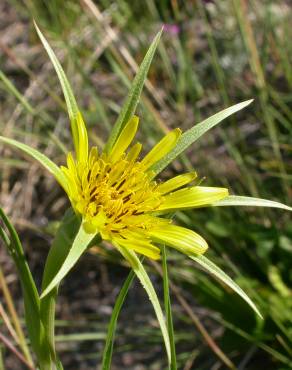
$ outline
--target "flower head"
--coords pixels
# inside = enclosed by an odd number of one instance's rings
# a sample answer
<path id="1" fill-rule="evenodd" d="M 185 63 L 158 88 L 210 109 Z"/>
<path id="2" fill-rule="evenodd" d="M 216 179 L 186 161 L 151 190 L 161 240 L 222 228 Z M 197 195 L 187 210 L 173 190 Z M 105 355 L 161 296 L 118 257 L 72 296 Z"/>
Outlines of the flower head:
<path id="1" fill-rule="evenodd" d="M 188 173 L 177 176 L 165 182 L 156 182 L 151 167 L 168 153 L 177 143 L 181 135 L 181 129 L 176 129 L 168 133 L 144 158 L 140 159 L 142 146 L 139 142 L 131 145 L 138 127 L 138 117 L 133 116 L 121 131 L 115 143 L 109 153 L 104 152 L 99 153 L 97 148 L 93 146 L 89 152 L 86 127 L 80 113 L 78 119 L 79 134 L 77 134 L 76 159 L 70 152 L 67 157 L 67 166 L 60 167 L 66 178 L 64 187 L 75 211 L 82 216 L 85 228 L 88 232 L 99 233 L 104 240 L 109 240 L 115 245 L 121 245 L 154 259 L 158 259 L 160 250 L 154 243 L 159 242 L 164 243 L 188 254 L 203 254 L 207 248 L 205 240 L 193 231 L 172 224 L 172 221 L 161 216 L 179 209 L 190 208 L 208 205 L 227 196 L 229 192 L 224 188 L 218 188 L 195 186 L 184 187 L 191 183 L 196 177 L 196 173 Z"/>

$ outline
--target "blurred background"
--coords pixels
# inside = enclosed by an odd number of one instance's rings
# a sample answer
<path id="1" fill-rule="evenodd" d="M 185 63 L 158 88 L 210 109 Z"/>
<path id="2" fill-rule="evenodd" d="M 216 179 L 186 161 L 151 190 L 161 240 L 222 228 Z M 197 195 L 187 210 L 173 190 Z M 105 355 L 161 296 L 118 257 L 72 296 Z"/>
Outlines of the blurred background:
<path id="1" fill-rule="evenodd" d="M 52 65 L 37 36 L 32 23 L 34 17 L 59 58 L 70 80 L 90 131 L 91 143 L 102 147 L 123 103 L 135 72 L 155 34 L 164 26 L 164 33 L 153 62 L 138 110 L 141 124 L 138 136 L 147 151 L 170 128 L 180 127 L 185 130 L 225 107 L 253 98 L 253 104 L 225 121 L 194 144 L 185 155 L 167 168 L 161 176 L 165 178 L 194 167 L 205 184 L 229 187 L 231 193 L 265 198 L 291 204 L 292 133 L 292 51 L 291 2 L 282 0 L 228 0 L 224 1 L 178 0 L 111 1 L 107 0 L 0 0 L 0 135 L 18 139 L 40 150 L 60 165 L 64 162 L 66 151 L 72 147 L 68 121 L 61 89 Z M 177 215 L 178 222 L 199 232 L 210 244 L 208 256 L 229 274 L 245 290 L 258 306 L 264 317 L 263 321 L 259 320 L 241 298 L 212 278 L 181 254 L 169 251 L 168 256 L 178 367 L 183 370 L 250 369 L 292 369 L 292 227 L 290 215 L 280 209 L 231 208 L 201 209 Z M 117 252 L 106 246 L 99 246 L 84 255 L 62 285 L 57 310 L 57 347 L 65 369 L 99 369 L 107 326 L 117 294 L 129 271 Z M 46 256 L 58 223 L 69 204 L 62 190 L 40 166 L 20 153 L 0 145 L 0 204 L 11 218 L 21 238 L 33 273 L 39 285 Z M 167 369 L 166 358 L 159 329 L 151 304 L 139 283 L 135 281 L 123 306 L 117 330 L 112 369 L 154 370 Z M 7 324 L 19 320 L 23 325 L 23 311 L 21 291 L 13 263 L 1 244 L 0 255 L 0 340 L 0 369 L 25 369 L 15 352 L 20 351 Z M 159 265 L 146 262 L 147 267 L 162 302 L 162 282 Z"/>

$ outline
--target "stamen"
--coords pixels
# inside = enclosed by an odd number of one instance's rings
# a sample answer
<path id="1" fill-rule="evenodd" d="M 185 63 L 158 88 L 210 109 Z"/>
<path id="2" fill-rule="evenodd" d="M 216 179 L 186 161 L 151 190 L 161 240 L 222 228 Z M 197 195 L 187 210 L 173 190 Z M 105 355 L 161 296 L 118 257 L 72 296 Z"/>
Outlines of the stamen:
<path id="1" fill-rule="evenodd" d="M 129 156 L 124 154 L 114 163 L 104 154 L 98 155 L 97 149 L 91 149 L 87 163 L 75 162 L 72 155 L 68 155 L 67 163 L 68 167 L 64 167 L 63 171 L 70 180 L 70 198 L 74 207 L 83 217 L 86 221 L 99 228 L 103 235 L 109 235 L 128 228 L 133 227 L 128 220 L 133 216 L 140 216 L 153 211 L 161 205 L 163 197 L 157 190 L 157 185 L 145 171 L 145 167 L 139 162 L 134 160 L 140 150 L 140 146 L 136 146 Z M 146 228 L 145 223 L 143 222 L 134 225 L 137 230 Z"/>

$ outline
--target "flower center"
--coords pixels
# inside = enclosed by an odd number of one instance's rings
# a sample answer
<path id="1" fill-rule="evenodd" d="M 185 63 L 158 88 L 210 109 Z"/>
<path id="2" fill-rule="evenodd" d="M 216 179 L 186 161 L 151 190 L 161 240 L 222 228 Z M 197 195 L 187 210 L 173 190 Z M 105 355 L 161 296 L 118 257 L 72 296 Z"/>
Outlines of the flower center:
<path id="1" fill-rule="evenodd" d="M 117 232 L 122 229 L 128 227 L 130 217 L 144 214 L 153 211 L 159 207 L 162 202 L 163 198 L 157 190 L 157 185 L 155 181 L 151 180 L 151 174 L 146 172 L 141 162 L 130 160 L 124 154 L 116 163 L 111 163 L 109 158 L 103 155 L 98 156 L 96 151 L 91 151 L 89 158 L 87 163 L 74 162 L 72 155 L 68 155 L 68 168 L 63 167 L 64 172 L 70 180 L 70 184 L 68 194 L 74 207 L 92 227 L 105 233 Z"/>

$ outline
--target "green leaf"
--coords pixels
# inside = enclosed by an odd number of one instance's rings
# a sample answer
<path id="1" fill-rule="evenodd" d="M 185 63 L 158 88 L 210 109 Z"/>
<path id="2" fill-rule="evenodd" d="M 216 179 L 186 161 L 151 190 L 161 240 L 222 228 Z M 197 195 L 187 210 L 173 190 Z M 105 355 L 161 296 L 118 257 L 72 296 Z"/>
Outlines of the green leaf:
<path id="1" fill-rule="evenodd" d="M 263 318 L 261 314 L 255 305 L 252 301 L 242 289 L 224 272 L 215 264 L 211 261 L 205 256 L 201 255 L 196 257 L 192 256 L 188 256 L 196 262 L 206 270 L 212 275 L 213 275 L 224 283 L 244 299 L 248 304 L 256 313 L 260 318 Z"/>
<path id="2" fill-rule="evenodd" d="M 175 345 L 174 332 L 172 315 L 170 295 L 169 288 L 168 271 L 167 262 L 166 249 L 165 244 L 161 246 L 162 255 L 163 277 L 164 304 L 166 313 L 166 320 L 168 332 L 170 340 L 171 354 L 171 358 L 172 360 L 169 369 L 172 370 L 177 370 L 176 352 Z"/>
<path id="3" fill-rule="evenodd" d="M 2 220 L 9 233 L 9 236 L 0 225 L 0 237 L 3 241 L 15 263 L 20 281 L 24 297 L 25 319 L 28 332 L 31 343 L 40 363 L 49 363 L 49 347 L 45 340 L 45 333 L 40 318 L 40 301 L 37 289 L 26 259 L 22 246 L 17 233 L 15 229 L 0 206 L 0 220 Z"/>
<path id="4" fill-rule="evenodd" d="M 66 258 L 74 241 L 76 235 L 76 231 L 80 228 L 80 219 L 70 208 L 65 214 L 58 229 L 47 258 L 43 274 L 42 285 L 43 291 L 60 269 Z M 51 349 L 52 356 L 56 363 L 58 360 L 55 351 L 55 334 L 54 336 L 55 307 L 58 287 L 55 287 L 51 292 L 41 299 L 40 304 L 40 314 Z"/>
<path id="5" fill-rule="evenodd" d="M 81 224 L 81 218 L 74 212 L 72 208 L 69 208 L 66 212 L 58 228 L 47 257 L 43 274 L 42 283 L 42 291 L 47 287 L 54 277 L 58 272 L 62 266 L 71 248 L 77 233 L 80 228 Z"/>
<path id="6" fill-rule="evenodd" d="M 231 195 L 219 201 L 212 204 L 212 206 L 241 206 L 262 207 L 267 207 L 278 208 L 290 211 L 292 211 L 292 207 L 290 207 L 284 204 L 274 201 L 258 198 L 243 196 L 242 196 Z"/>
<path id="7" fill-rule="evenodd" d="M 150 279 L 140 260 L 134 252 L 121 246 L 116 245 L 116 246 L 120 252 L 124 257 L 130 264 L 147 293 L 150 300 L 152 304 L 158 320 L 164 341 L 168 358 L 169 363 L 171 363 L 171 352 L 170 341 L 166 325 L 163 314 L 157 295 Z"/>
<path id="8" fill-rule="evenodd" d="M 35 22 L 34 23 L 35 27 L 38 34 L 42 43 L 48 54 L 54 67 L 60 82 L 65 99 L 68 111 L 68 114 L 71 122 L 71 126 L 74 144 L 76 152 L 78 151 L 78 145 L 79 141 L 78 134 L 79 130 L 78 129 L 78 117 L 79 109 L 71 87 L 69 82 L 62 67 L 57 58 L 54 52 L 47 41 Z"/>
<path id="9" fill-rule="evenodd" d="M 73 267 L 77 262 L 80 257 L 97 234 L 95 233 L 89 233 L 84 229 L 84 225 L 82 222 L 76 230 L 74 231 L 77 232 L 72 243 L 71 238 L 65 234 L 67 233 L 62 231 L 63 235 L 57 239 L 61 241 L 66 240 L 66 245 L 59 244 L 61 250 L 59 254 L 55 250 L 49 257 L 46 268 L 46 272 L 44 278 L 43 293 L 42 291 L 41 299 L 42 299 L 55 288 L 58 286 L 61 281 Z M 55 261 L 54 256 L 57 256 L 57 261 Z"/>
<path id="10" fill-rule="evenodd" d="M 162 33 L 162 29 L 156 36 L 150 46 L 144 58 L 134 79 L 129 92 L 126 100 L 123 106 L 116 122 L 112 130 L 107 143 L 105 147 L 105 152 L 109 153 L 117 139 L 120 132 L 126 123 L 128 122 L 135 112 L 137 105 L 139 101 L 143 86 L 145 81 L 147 77 L 148 71 L 155 53 L 157 47 Z"/>
<path id="11" fill-rule="evenodd" d="M 65 176 L 59 167 L 52 161 L 46 156 L 35 149 L 27 145 L 17 141 L 16 140 L 0 136 L 0 141 L 15 147 L 21 150 L 35 159 L 51 173 L 65 190 L 66 190 L 67 185 L 67 181 Z"/>
<path id="12" fill-rule="evenodd" d="M 113 350 L 113 345 L 114 339 L 117 323 L 118 317 L 124 301 L 135 276 L 135 274 L 132 269 L 124 283 L 120 292 L 116 300 L 115 305 L 113 310 L 108 328 L 105 346 L 103 353 L 102 366 L 102 370 L 110 370 Z"/>
<path id="13" fill-rule="evenodd" d="M 248 100 L 232 106 L 219 112 L 196 125 L 182 134 L 181 138 L 178 141 L 176 146 L 163 158 L 152 166 L 151 169 L 155 175 L 159 173 L 170 163 L 178 156 L 182 153 L 192 144 L 197 140 L 206 132 L 212 128 L 226 118 L 250 104 L 254 100 Z"/>

